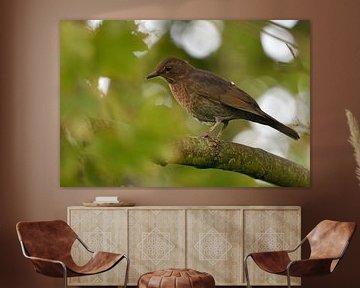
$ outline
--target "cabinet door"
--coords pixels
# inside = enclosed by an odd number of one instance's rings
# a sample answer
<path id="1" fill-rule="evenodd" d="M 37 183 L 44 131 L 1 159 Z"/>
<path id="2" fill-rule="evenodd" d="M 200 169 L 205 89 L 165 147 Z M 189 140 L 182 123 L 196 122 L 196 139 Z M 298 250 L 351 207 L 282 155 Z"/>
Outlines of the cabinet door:
<path id="1" fill-rule="evenodd" d="M 89 248 L 94 251 L 102 251 L 120 253 L 127 253 L 127 217 L 125 209 L 105 209 L 69 209 L 68 220 L 69 224 Z M 126 261 L 121 261 L 117 266 L 106 272 L 91 276 L 69 278 L 69 285 L 94 285 L 98 286 L 109 285 L 122 285 L 124 280 Z M 76 241 L 71 252 L 76 263 L 83 264 L 89 260 L 90 256 L 88 252 Z"/>
<path id="2" fill-rule="evenodd" d="M 243 282 L 242 277 L 242 262 L 243 257 L 242 250 L 242 210 L 224 210 L 220 209 L 212 210 L 187 210 L 187 266 L 196 270 L 208 272 L 214 276 L 217 285 L 238 285 Z"/>
<path id="3" fill-rule="evenodd" d="M 147 209 L 135 209 L 129 211 L 129 254 L 131 261 L 130 277 L 129 280 L 131 284 L 136 284 L 140 275 L 146 272 L 169 268 L 185 268 L 185 210 Z"/>
<path id="4" fill-rule="evenodd" d="M 249 209 L 244 211 L 244 255 L 253 252 L 271 251 L 278 250 L 283 250 L 295 248 L 300 242 L 301 233 L 300 228 L 300 209 L 273 209 L 259 209 L 253 210 Z M 262 270 L 254 263 L 252 259 L 248 259 L 249 269 L 249 274 L 251 285 L 286 285 L 286 277 L 267 273 Z M 300 259 L 301 254 L 300 249 L 296 253 L 292 253 L 292 258 Z M 297 285 L 301 284 L 299 278 L 292 278 L 292 284 Z"/>

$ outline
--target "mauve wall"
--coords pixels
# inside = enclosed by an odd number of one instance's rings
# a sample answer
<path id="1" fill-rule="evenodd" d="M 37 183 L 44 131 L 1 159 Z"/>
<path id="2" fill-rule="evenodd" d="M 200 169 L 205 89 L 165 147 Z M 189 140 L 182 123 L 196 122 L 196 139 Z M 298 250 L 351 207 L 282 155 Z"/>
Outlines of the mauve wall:
<path id="1" fill-rule="evenodd" d="M 62 287 L 62 281 L 34 274 L 31 266 L 21 255 L 15 232 L 15 223 L 20 220 L 66 219 L 66 206 L 77 205 L 98 195 L 117 195 L 126 200 L 134 201 L 140 205 L 302 205 L 303 234 L 310 230 L 314 224 L 323 219 L 356 220 L 360 225 L 360 189 L 354 175 L 355 164 L 350 144 L 346 141 L 349 133 L 343 108 L 350 108 L 360 120 L 360 39 L 359 35 L 360 19 L 360 1 L 316 1 L 312 0 L 286 1 L 275 0 L 271 1 L 192 0 L 161 1 L 157 0 L 75 1 L 30 0 L 26 1 L 3 0 L 0 4 L 1 103 L 0 108 L 1 146 L 0 203 L 1 207 L 0 226 L 0 287 Z M 59 189 L 59 29 L 58 24 L 60 19 L 99 19 L 106 18 L 180 18 L 250 19 L 295 18 L 311 19 L 312 25 L 312 189 L 63 189 Z M 303 287 L 349 287 L 359 287 L 358 282 L 360 251 L 360 237 L 358 231 L 348 252 L 334 275 L 303 280 Z"/>

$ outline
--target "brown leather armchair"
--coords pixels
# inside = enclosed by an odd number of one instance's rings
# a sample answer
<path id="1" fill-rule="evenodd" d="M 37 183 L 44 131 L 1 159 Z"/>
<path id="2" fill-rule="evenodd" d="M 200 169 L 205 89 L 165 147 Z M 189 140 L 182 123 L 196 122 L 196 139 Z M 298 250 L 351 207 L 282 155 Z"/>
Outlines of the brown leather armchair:
<path id="1" fill-rule="evenodd" d="M 124 284 L 124 288 L 126 288 L 128 276 L 129 260 L 125 254 L 121 254 L 105 252 L 94 252 L 89 249 L 67 223 L 61 220 L 56 220 L 52 221 L 28 222 L 21 222 L 17 223 L 16 228 L 22 251 L 25 257 L 30 259 L 36 271 L 46 276 L 64 278 L 64 286 L 67 287 L 67 277 L 74 277 L 91 275 L 101 273 L 109 270 L 119 263 L 122 259 L 126 259 L 127 263 Z M 71 255 L 71 247 L 77 239 L 92 256 L 90 260 L 83 266 L 78 266 L 74 261 Z"/>
<path id="2" fill-rule="evenodd" d="M 270 273 L 282 275 L 286 275 L 287 279 L 288 287 L 291 288 L 291 276 L 299 277 L 330 274 L 335 268 L 343 256 L 356 229 L 356 223 L 352 222 L 341 222 L 328 220 L 324 220 L 317 225 L 301 242 L 297 247 L 291 250 L 281 251 L 275 251 L 251 253 L 246 256 L 244 260 L 244 269 L 247 287 L 251 287 L 249 280 L 247 261 L 250 256 L 258 266 L 263 270 Z M 292 261 L 288 254 L 295 251 L 307 241 L 309 243 L 311 251 L 310 258 Z"/>

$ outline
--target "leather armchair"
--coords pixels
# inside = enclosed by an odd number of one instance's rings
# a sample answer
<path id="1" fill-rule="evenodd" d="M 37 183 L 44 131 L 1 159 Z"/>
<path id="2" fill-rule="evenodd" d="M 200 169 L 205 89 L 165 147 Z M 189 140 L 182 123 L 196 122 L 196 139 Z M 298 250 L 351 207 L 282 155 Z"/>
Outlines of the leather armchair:
<path id="1" fill-rule="evenodd" d="M 24 256 L 31 260 L 36 272 L 47 276 L 64 278 L 64 287 L 67 288 L 67 277 L 74 277 L 91 275 L 101 273 L 111 269 L 117 265 L 124 258 L 127 262 L 124 286 L 126 288 L 128 276 L 129 260 L 125 254 L 121 254 L 106 252 L 95 252 L 91 251 L 66 222 L 59 220 L 53 221 L 27 222 L 21 222 L 17 223 L 16 228 L 22 251 Z M 71 255 L 71 247 L 75 241 L 79 241 L 83 246 L 91 255 L 90 259 L 84 266 L 78 266 L 74 261 Z"/>
<path id="2" fill-rule="evenodd" d="M 288 287 L 291 288 L 291 276 L 300 277 L 329 274 L 332 273 L 345 253 L 356 228 L 356 223 L 352 222 L 341 222 L 328 220 L 324 220 L 317 225 L 301 242 L 298 246 L 291 250 L 250 253 L 244 258 L 244 269 L 247 287 L 251 287 L 250 283 L 247 263 L 248 258 L 252 258 L 259 268 L 267 272 L 287 276 Z M 303 245 L 307 241 L 309 242 L 311 253 L 309 259 L 291 260 L 289 254 L 295 251 Z"/>

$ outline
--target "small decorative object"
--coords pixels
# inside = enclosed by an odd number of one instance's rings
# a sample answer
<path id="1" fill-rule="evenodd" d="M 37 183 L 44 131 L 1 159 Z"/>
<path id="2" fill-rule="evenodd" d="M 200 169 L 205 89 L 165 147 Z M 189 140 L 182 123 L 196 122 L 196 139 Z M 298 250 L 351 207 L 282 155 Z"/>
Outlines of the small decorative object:
<path id="1" fill-rule="evenodd" d="M 185 287 L 194 288 L 215 288 L 215 281 L 212 275 L 208 273 L 204 272 L 200 272 L 192 269 L 167 269 L 165 270 L 156 271 L 143 274 L 139 279 L 138 284 L 138 288 L 150 288 L 148 287 L 157 288 L 187 288 Z"/>
<path id="2" fill-rule="evenodd" d="M 95 198 L 95 201 L 91 202 L 85 202 L 84 201 L 83 206 L 90 207 L 126 207 L 135 206 L 135 203 L 131 202 L 123 201 L 119 201 L 118 197 L 116 196 L 99 196 Z"/>
<path id="3" fill-rule="evenodd" d="M 358 123 L 356 119 L 353 115 L 349 110 L 346 110 L 346 114 L 350 131 L 350 136 L 348 141 L 350 142 L 354 149 L 354 154 L 355 160 L 357 163 L 357 167 L 355 171 L 356 176 L 359 181 L 359 186 L 360 184 L 360 133 Z"/>
<path id="4" fill-rule="evenodd" d="M 96 197 L 94 203 L 119 203 L 118 197 L 116 196 L 99 196 L 101 197 Z"/>

